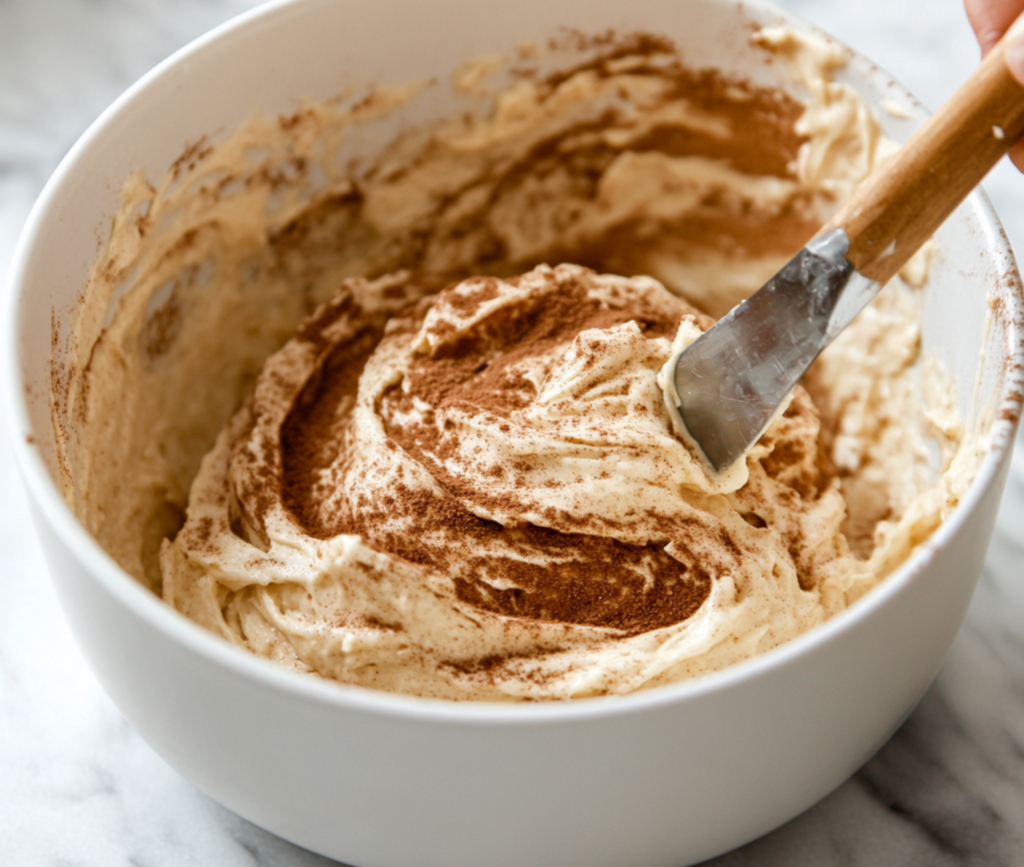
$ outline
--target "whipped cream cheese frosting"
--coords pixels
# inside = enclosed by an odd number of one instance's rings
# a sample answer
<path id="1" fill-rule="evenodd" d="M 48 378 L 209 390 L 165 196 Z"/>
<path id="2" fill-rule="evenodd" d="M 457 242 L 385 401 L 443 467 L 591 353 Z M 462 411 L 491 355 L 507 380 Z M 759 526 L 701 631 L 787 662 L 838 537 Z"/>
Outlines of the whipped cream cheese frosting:
<path id="1" fill-rule="evenodd" d="M 793 399 L 732 475 L 711 477 L 672 429 L 657 377 L 667 359 L 777 270 L 893 146 L 854 90 L 831 79 L 847 55 L 825 39 L 775 29 L 755 34 L 753 49 L 783 60 L 799 98 L 712 71 L 686 69 L 668 40 L 645 35 L 569 41 L 565 56 L 524 49 L 508 64 L 484 59 L 459 71 L 455 83 L 470 108 L 418 125 L 394 121 L 423 110 L 430 86 L 380 87 L 353 99 L 309 104 L 286 118 L 253 117 L 219 141 L 198 143 L 158 182 L 136 173 L 124 184 L 122 206 L 83 295 L 67 357 L 54 359 L 54 421 L 65 494 L 82 521 L 118 562 L 175 608 L 230 643 L 299 671 L 345 683 L 427 697 L 496 701 L 569 699 L 631 692 L 716 670 L 779 645 L 848 606 L 896 568 L 957 503 L 978 451 L 962 438 L 951 380 L 938 363 L 921 357 L 919 320 L 927 251 L 820 358 Z"/>
<path id="2" fill-rule="evenodd" d="M 839 527 L 846 516 L 838 480 L 819 451 L 819 417 L 803 389 L 748 457 L 749 480 L 738 490 L 722 491 L 673 432 L 655 377 L 672 351 L 674 331 L 709 321 L 652 279 L 599 275 L 577 265 L 560 265 L 508 279 L 471 278 L 396 313 L 380 327 L 384 299 L 423 291 L 405 274 L 370 283 L 354 281 L 301 327 L 297 337 L 266 362 L 252 400 L 223 432 L 192 487 L 187 524 L 163 555 L 164 598 L 204 625 L 243 647 L 347 683 L 444 698 L 566 698 L 626 692 L 705 671 L 788 640 L 844 606 L 849 591 L 874 581 L 871 565 L 853 558 Z"/>

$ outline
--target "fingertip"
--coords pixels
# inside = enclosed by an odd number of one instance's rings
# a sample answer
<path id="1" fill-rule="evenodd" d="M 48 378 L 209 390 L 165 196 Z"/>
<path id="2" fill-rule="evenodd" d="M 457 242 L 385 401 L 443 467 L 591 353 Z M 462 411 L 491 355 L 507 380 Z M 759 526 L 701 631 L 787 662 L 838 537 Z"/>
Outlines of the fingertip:
<path id="1" fill-rule="evenodd" d="M 964 5 L 967 16 L 981 48 L 983 56 L 990 51 L 1024 9 L 1024 0 L 964 0 Z"/>
<path id="2" fill-rule="evenodd" d="M 1016 79 L 1024 86 L 1024 15 L 1021 15 L 1008 30 L 1006 38 L 1006 64 Z"/>
<path id="3" fill-rule="evenodd" d="M 1018 142 L 1009 152 L 1009 156 L 1013 164 L 1022 172 L 1024 172 L 1024 142 Z"/>

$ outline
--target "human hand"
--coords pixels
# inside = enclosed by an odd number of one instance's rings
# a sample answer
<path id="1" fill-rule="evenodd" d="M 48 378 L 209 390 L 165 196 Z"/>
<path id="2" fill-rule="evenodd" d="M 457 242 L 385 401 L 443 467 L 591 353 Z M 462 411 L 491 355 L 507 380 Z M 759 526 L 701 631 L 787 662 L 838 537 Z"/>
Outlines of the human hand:
<path id="1" fill-rule="evenodd" d="M 964 0 L 966 12 L 982 50 L 983 55 L 989 51 L 1024 11 L 1024 0 Z M 1013 74 L 1024 87 L 1024 17 L 1007 47 L 1007 64 Z M 1024 141 L 1020 141 L 1011 149 L 1010 156 L 1015 165 L 1024 172 Z"/>

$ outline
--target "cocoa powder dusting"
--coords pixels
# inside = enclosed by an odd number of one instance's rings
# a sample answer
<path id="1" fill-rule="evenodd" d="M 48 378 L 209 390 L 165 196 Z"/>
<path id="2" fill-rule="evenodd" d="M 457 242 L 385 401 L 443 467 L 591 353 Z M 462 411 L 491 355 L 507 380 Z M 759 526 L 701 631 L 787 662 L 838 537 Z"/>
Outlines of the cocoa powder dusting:
<path id="1" fill-rule="evenodd" d="M 329 354 L 319 372 L 306 386 L 281 431 L 282 470 L 281 475 L 281 496 L 284 504 L 304 526 L 312 530 L 316 528 L 319 503 L 311 494 L 317 482 L 320 471 L 334 462 L 342 446 L 345 429 L 350 421 L 360 375 L 364 366 L 380 339 L 382 328 L 365 327 L 349 342 L 342 343 Z"/>
<path id="2" fill-rule="evenodd" d="M 257 477 L 256 486 L 279 490 L 284 505 L 313 537 L 327 538 L 343 533 L 357 534 L 377 548 L 452 577 L 458 598 L 481 608 L 515 617 L 607 627 L 633 634 L 681 621 L 698 609 L 710 590 L 710 578 L 699 566 L 685 566 L 657 545 L 628 545 L 611 538 L 559 531 L 527 524 L 506 527 L 471 513 L 458 499 L 467 484 L 448 475 L 426 452 L 437 443 L 437 431 L 426 424 L 406 427 L 385 423 L 391 446 L 401 448 L 427 466 L 447 491 L 441 496 L 400 485 L 324 518 L 321 485 L 326 473 L 344 476 L 346 431 L 350 427 L 360 374 L 384 331 L 382 322 L 362 326 L 351 339 L 329 348 L 324 332 L 339 316 L 353 314 L 350 301 L 338 299 L 301 327 L 299 337 L 322 350 L 322 361 L 299 395 L 281 430 L 280 480 Z M 533 397 L 533 386 L 508 374 L 515 361 L 569 342 L 583 329 L 609 327 L 633 320 L 651 334 L 670 336 L 677 322 L 641 303 L 613 309 L 588 297 L 585 285 L 567 282 L 525 310 L 501 311 L 473 335 L 443 348 L 434 358 L 421 357 L 409 374 L 409 392 L 418 399 L 438 406 L 457 401 L 480 411 L 507 414 Z M 494 281 L 480 280 L 476 291 L 444 297 L 466 315 L 496 295 Z M 404 333 L 426 314 L 429 305 L 419 301 L 397 318 Z M 398 411 L 411 401 L 397 385 L 388 393 Z M 395 515 L 406 517 L 413 532 L 390 531 Z M 240 499 L 260 499 L 257 491 L 240 492 Z"/>

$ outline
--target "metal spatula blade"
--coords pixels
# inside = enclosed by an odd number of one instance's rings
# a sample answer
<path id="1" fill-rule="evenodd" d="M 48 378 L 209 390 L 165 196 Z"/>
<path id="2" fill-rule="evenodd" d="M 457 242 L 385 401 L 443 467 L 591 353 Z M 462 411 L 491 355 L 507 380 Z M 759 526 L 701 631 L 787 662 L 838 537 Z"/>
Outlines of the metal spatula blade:
<path id="1" fill-rule="evenodd" d="M 734 309 L 677 357 L 675 384 L 682 421 L 716 471 L 724 469 L 741 456 L 769 425 L 776 411 L 822 349 L 833 339 L 878 292 L 878 284 L 860 275 L 845 256 L 849 245 L 844 231 L 840 229 L 815 238 L 757 292 Z"/>

